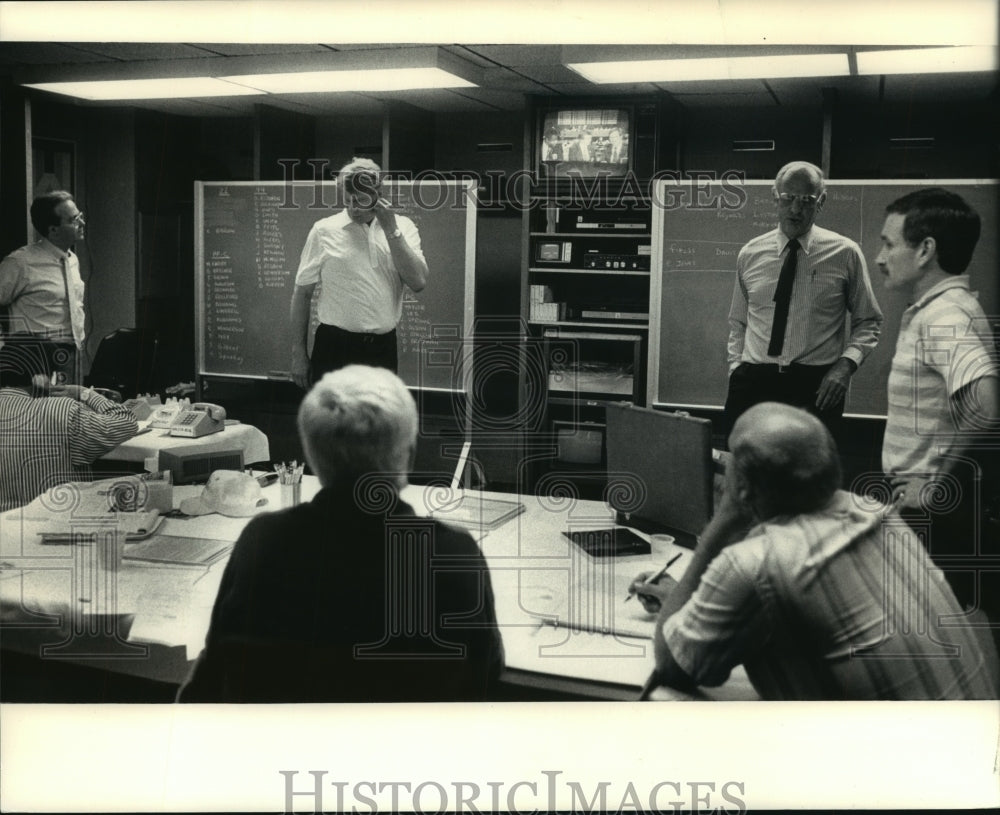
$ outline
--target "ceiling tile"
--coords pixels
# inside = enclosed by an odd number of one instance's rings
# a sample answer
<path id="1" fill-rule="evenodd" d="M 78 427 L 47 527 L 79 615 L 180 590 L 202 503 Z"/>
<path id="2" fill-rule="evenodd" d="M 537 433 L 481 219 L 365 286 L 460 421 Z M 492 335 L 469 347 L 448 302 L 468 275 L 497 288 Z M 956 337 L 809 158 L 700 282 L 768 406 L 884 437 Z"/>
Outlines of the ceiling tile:
<path id="1" fill-rule="evenodd" d="M 579 74 L 560 64 L 540 64 L 535 65 L 514 67 L 517 72 L 537 82 L 545 84 L 560 83 L 573 83 L 586 82 Z"/>
<path id="2" fill-rule="evenodd" d="M 561 64 L 561 46 L 557 45 L 465 45 L 464 48 L 496 63 L 509 66 L 518 67 L 553 64 Z"/>
<path id="3" fill-rule="evenodd" d="M 654 83 L 655 87 L 675 95 L 688 94 L 706 95 L 719 94 L 739 94 L 743 93 L 752 94 L 766 91 L 760 80 L 746 80 L 690 81 Z"/>
<path id="4" fill-rule="evenodd" d="M 493 89 L 498 89 L 528 93 L 537 93 L 546 91 L 546 85 L 526 76 L 522 76 L 518 71 L 507 68 L 494 68 L 483 70 L 481 87 Z"/>
<path id="5" fill-rule="evenodd" d="M 772 96 L 764 91 L 755 93 L 719 93 L 703 94 L 693 93 L 679 94 L 674 97 L 683 106 L 689 108 L 709 108 L 718 109 L 746 107 L 753 107 L 762 108 L 775 106 L 776 102 Z"/>
<path id="6" fill-rule="evenodd" d="M 998 75 L 986 73 L 975 74 L 961 73 L 952 74 L 890 75 L 885 77 L 884 94 L 884 101 L 913 101 L 927 99 L 932 99 L 952 102 L 959 101 L 981 100 L 996 92 L 998 85 Z"/>
<path id="7" fill-rule="evenodd" d="M 216 44 L 199 44 L 199 47 L 223 56 L 245 56 L 295 54 L 330 51 L 331 49 L 323 45 L 317 44 L 272 44 L 236 43 L 220 43 Z"/>
<path id="8" fill-rule="evenodd" d="M 211 56 L 206 50 L 197 46 L 180 43 L 83 43 L 78 46 L 81 50 L 112 60 L 132 61 L 184 59 Z"/>
<path id="9" fill-rule="evenodd" d="M 654 93 L 659 89 L 654 85 L 649 83 L 596 85 L 579 78 L 577 82 L 559 83 L 548 83 L 553 92 L 563 95 L 608 96 L 633 95 Z"/>
<path id="10" fill-rule="evenodd" d="M 0 65 L 40 65 L 70 63 L 98 62 L 105 60 L 101 56 L 82 50 L 83 46 L 74 44 L 10 42 L 0 43 Z"/>
<path id="11" fill-rule="evenodd" d="M 380 99 L 370 95 L 349 93 L 303 93 L 301 94 L 287 94 L 263 97 L 267 104 L 286 109 L 318 115 L 380 115 L 384 107 Z"/>

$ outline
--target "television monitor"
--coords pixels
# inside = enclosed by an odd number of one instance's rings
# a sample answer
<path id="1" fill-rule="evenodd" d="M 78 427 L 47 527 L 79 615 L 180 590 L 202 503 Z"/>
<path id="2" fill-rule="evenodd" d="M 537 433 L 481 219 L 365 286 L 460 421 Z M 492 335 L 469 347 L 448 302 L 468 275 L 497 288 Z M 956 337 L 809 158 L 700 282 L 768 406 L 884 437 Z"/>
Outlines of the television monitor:
<path id="1" fill-rule="evenodd" d="M 560 177 L 621 177 L 627 174 L 632 165 L 633 129 L 632 110 L 624 107 L 588 108 L 569 107 L 547 110 L 541 118 L 538 145 L 540 175 Z"/>
<path id="2" fill-rule="evenodd" d="M 678 543 L 700 534 L 712 514 L 713 496 L 712 426 L 710 420 L 622 403 L 608 405 L 606 413 L 606 448 L 608 475 L 607 499 L 617 512 L 620 523 L 647 531 L 662 530 L 680 534 Z"/>

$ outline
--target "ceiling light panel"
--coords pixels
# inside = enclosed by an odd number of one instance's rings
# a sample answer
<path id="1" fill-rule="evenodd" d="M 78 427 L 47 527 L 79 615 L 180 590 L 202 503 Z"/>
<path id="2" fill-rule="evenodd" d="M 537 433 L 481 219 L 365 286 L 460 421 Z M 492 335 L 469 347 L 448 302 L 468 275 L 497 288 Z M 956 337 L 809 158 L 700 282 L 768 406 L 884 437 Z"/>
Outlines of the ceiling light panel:
<path id="1" fill-rule="evenodd" d="M 776 55 L 753 57 L 619 61 L 615 62 L 568 63 L 567 66 L 593 83 L 602 84 L 640 83 L 645 82 L 665 83 L 677 81 L 786 78 L 790 77 L 839 76 L 850 74 L 847 53 L 826 54 Z"/>
<path id="2" fill-rule="evenodd" d="M 858 51 L 857 56 L 858 74 L 911 74 L 997 71 L 1000 66 L 997 48 L 988 46 L 966 46 L 960 47 L 917 49 L 902 49 L 871 51 Z"/>
<path id="3" fill-rule="evenodd" d="M 149 99 L 189 98 L 260 95 L 262 91 L 210 77 L 176 77 L 143 79 L 32 83 L 24 86 L 92 101 L 111 101 Z"/>

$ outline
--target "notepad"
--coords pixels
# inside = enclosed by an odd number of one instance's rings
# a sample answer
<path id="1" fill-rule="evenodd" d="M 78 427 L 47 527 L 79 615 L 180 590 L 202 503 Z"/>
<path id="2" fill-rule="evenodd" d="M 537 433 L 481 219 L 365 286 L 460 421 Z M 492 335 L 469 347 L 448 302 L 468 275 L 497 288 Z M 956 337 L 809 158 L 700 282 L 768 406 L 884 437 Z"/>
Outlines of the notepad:
<path id="1" fill-rule="evenodd" d="M 126 547 L 123 560 L 128 560 L 180 565 L 209 566 L 228 554 L 234 544 L 229 542 L 211 539 L 175 536 L 159 536 L 154 539 Z"/>
<path id="2" fill-rule="evenodd" d="M 525 511 L 523 503 L 505 500 L 481 498 L 476 496 L 463 495 L 459 500 L 434 511 L 432 517 L 449 523 L 492 530 Z"/>

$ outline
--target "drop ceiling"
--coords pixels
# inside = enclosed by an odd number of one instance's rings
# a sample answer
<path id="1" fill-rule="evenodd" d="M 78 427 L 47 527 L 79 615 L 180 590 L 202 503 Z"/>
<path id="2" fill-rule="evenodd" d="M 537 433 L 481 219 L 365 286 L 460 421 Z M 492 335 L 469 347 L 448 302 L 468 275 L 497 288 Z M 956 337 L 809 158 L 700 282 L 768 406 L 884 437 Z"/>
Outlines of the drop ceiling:
<path id="1" fill-rule="evenodd" d="M 477 87 L 377 93 L 318 93 L 196 99 L 90 103 L 105 106 L 127 105 L 186 115 L 249 116 L 258 102 L 310 115 L 367 114 L 380 111 L 382 102 L 400 100 L 434 113 L 520 111 L 528 94 L 553 97 L 614 96 L 667 92 L 686 107 L 771 106 L 810 106 L 820 104 L 824 88 L 835 88 L 841 101 L 854 104 L 906 103 L 916 99 L 974 103 L 997 98 L 997 75 L 987 73 L 682 82 L 657 84 L 593 85 L 565 66 L 564 47 L 558 44 L 452 44 L 439 46 L 448 56 L 468 64 L 477 77 Z M 258 65 L 262 71 L 273 71 L 305 59 L 323 59 L 338 52 L 367 51 L 369 56 L 390 55 L 397 59 L 409 49 L 427 49 L 427 45 L 192 43 L 77 42 L 0 42 L 0 77 L 7 76 L 18 82 L 50 78 L 125 78 L 155 75 L 225 74 L 232 66 Z M 594 45 L 585 47 L 596 58 L 673 58 L 799 52 L 823 53 L 855 51 L 854 46 L 628 46 Z"/>

